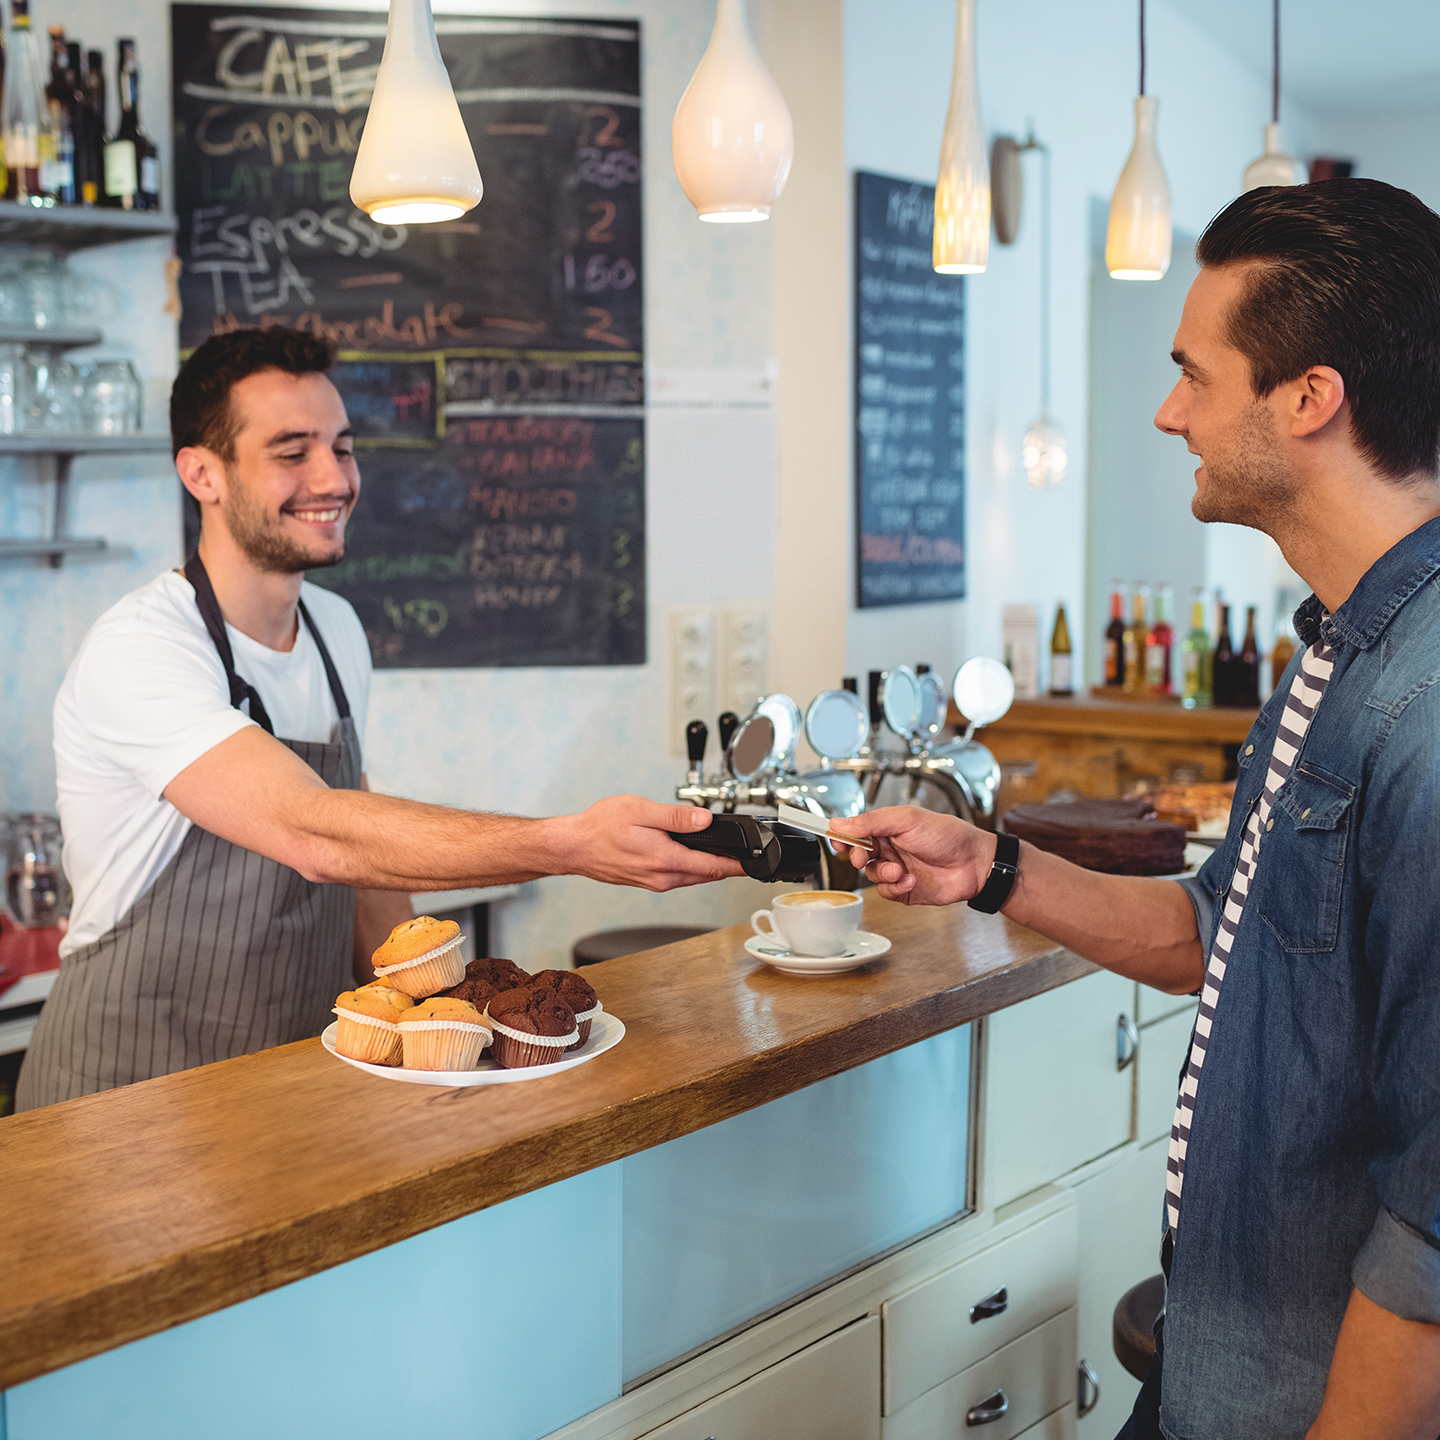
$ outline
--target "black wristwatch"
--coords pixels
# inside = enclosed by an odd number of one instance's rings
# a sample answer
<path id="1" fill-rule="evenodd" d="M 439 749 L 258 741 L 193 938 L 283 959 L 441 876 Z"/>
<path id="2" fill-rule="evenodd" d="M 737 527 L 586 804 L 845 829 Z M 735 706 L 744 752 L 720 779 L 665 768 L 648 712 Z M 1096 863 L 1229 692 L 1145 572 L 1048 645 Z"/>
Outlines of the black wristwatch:
<path id="1" fill-rule="evenodd" d="M 1018 873 L 1019 843 L 1018 837 L 1000 832 L 997 836 L 997 846 L 990 873 L 982 890 L 967 903 L 971 908 L 983 913 L 992 914 L 997 912 L 1009 897 Z"/>

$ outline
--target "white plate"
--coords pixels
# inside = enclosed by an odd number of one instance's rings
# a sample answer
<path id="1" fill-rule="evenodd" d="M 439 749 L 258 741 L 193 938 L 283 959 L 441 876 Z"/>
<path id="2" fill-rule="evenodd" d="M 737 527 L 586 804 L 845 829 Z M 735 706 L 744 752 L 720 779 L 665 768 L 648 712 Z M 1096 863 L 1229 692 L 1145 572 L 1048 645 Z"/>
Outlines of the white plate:
<path id="1" fill-rule="evenodd" d="M 749 954 L 775 969 L 786 973 L 800 975 L 826 975 L 843 973 L 858 968 L 889 951 L 892 942 L 886 937 L 859 930 L 847 950 L 840 955 L 832 957 L 803 957 L 781 949 L 778 943 L 755 934 L 748 938 L 744 947 Z"/>
<path id="2" fill-rule="evenodd" d="M 509 1069 L 501 1067 L 489 1060 L 482 1061 L 482 1068 L 469 1071 L 426 1071 L 378 1065 L 359 1061 L 338 1053 L 335 1048 L 336 1022 L 327 1026 L 320 1038 L 327 1051 L 343 1062 L 365 1072 L 393 1081 L 443 1087 L 465 1087 L 516 1082 L 545 1077 L 583 1064 L 617 1045 L 626 1033 L 622 1020 L 603 1010 L 593 1022 L 590 1036 L 581 1048 L 567 1054 L 565 1059 L 550 1064 Z"/>

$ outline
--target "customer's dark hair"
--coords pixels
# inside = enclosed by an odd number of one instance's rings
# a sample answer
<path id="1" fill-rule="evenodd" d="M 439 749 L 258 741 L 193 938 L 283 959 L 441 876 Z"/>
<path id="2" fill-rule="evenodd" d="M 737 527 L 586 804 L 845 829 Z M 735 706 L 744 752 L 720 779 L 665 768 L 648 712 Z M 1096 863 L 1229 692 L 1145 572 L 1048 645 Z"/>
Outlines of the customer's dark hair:
<path id="1" fill-rule="evenodd" d="M 230 388 L 250 375 L 272 368 L 294 375 L 328 372 L 335 357 L 335 345 L 314 335 L 274 325 L 263 329 L 243 329 L 207 338 L 183 363 L 172 387 L 169 412 L 173 455 L 188 446 L 204 446 L 228 462 L 233 459 L 237 422 L 229 404 Z"/>
<path id="2" fill-rule="evenodd" d="M 1254 265 L 1227 319 L 1227 339 L 1249 359 L 1255 394 L 1262 398 L 1315 365 L 1332 366 L 1344 379 L 1354 439 L 1362 454 L 1384 475 L 1398 480 L 1419 472 L 1435 475 L 1440 447 L 1440 217 L 1410 193 L 1375 180 L 1346 177 L 1293 187 L 1264 187 L 1244 194 L 1214 218 L 1198 242 L 1195 255 L 1202 266 Z"/>

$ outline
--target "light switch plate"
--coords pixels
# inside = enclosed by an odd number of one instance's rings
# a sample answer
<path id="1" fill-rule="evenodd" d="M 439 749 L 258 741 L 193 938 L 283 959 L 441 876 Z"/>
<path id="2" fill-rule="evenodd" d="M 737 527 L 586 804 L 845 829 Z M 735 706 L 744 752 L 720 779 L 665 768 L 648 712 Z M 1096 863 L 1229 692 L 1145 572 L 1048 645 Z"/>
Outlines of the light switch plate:
<path id="1" fill-rule="evenodd" d="M 726 606 L 721 617 L 719 667 L 719 710 L 733 710 L 742 720 L 768 691 L 768 606 L 750 603 Z"/>
<path id="2" fill-rule="evenodd" d="M 715 743 L 716 718 L 721 708 L 718 702 L 718 664 L 716 639 L 717 619 L 713 608 L 697 606 L 675 606 L 670 611 L 670 710 L 669 740 L 671 755 L 683 757 L 686 753 L 685 728 L 692 719 L 702 719 L 710 730 L 712 756 Z"/>

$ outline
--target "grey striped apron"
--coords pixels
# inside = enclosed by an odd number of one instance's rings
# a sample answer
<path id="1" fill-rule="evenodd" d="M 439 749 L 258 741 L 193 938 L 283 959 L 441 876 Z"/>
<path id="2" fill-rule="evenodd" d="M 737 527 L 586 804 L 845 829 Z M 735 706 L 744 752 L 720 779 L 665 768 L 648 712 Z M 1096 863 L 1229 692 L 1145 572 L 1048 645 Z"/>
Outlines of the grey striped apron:
<path id="1" fill-rule="evenodd" d="M 17 1083 L 17 1111 L 34 1108 L 320 1034 L 339 991 L 350 988 L 354 902 L 350 886 L 311 883 L 294 870 L 191 825 L 174 859 L 126 915 L 104 936 L 66 957 L 38 1022 Z M 329 743 L 281 740 L 332 788 L 358 788 L 361 772 L 360 746 L 345 692 L 318 629 L 302 602 L 299 610 L 322 658 L 339 721 Z M 184 567 L 227 674 L 233 705 L 249 699 L 251 717 L 274 734 L 259 695 L 238 675 L 213 590 L 197 555 Z"/>

